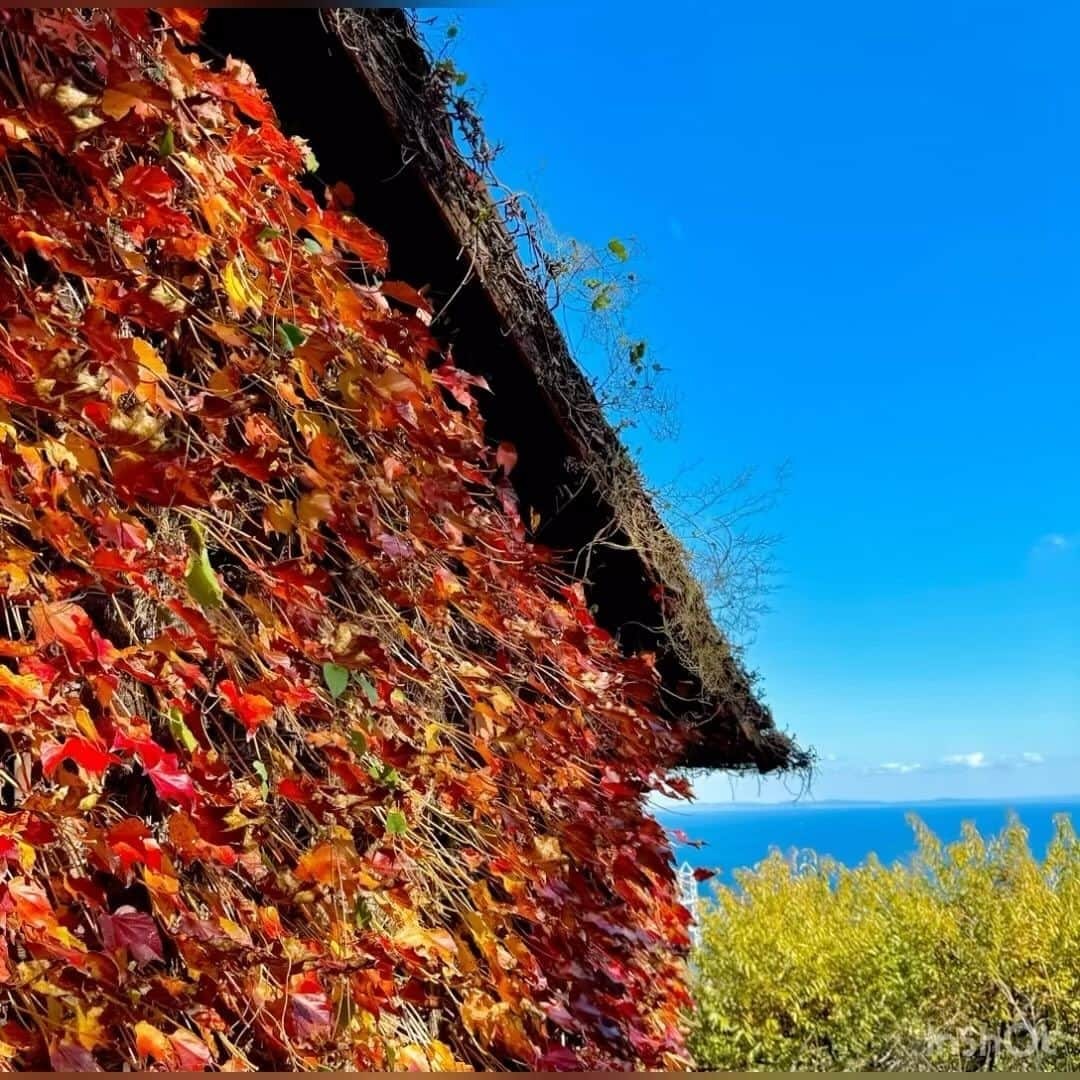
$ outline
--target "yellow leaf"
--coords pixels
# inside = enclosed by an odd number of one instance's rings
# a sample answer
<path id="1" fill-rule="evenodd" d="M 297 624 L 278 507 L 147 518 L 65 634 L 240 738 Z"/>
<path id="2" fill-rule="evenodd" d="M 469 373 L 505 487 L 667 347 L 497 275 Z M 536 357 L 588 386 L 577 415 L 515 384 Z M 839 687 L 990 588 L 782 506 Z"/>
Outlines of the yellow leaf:
<path id="1" fill-rule="evenodd" d="M 170 311 L 177 314 L 183 314 L 187 309 L 187 304 L 181 293 L 170 283 L 164 280 L 159 280 L 150 291 L 150 297 Z"/>
<path id="2" fill-rule="evenodd" d="M 418 395 L 418 390 L 416 384 L 400 370 L 390 369 L 378 377 L 373 384 L 376 390 L 388 397 L 408 397 Z"/>
<path id="3" fill-rule="evenodd" d="M 428 959 L 438 959 L 448 964 L 456 958 L 458 952 L 455 940 L 447 930 L 435 928 L 430 929 L 414 924 L 401 929 L 394 936 L 395 945 L 411 950 Z"/>
<path id="4" fill-rule="evenodd" d="M 61 441 L 66 449 L 76 461 L 79 469 L 94 476 L 100 476 L 100 466 L 96 450 L 90 441 L 73 432 L 69 431 L 64 434 Z"/>
<path id="5" fill-rule="evenodd" d="M 367 373 L 365 369 L 357 364 L 343 369 L 339 377 L 338 384 L 339 391 L 343 399 L 351 405 L 360 405 L 366 398 L 366 381 Z"/>
<path id="6" fill-rule="evenodd" d="M 9 411 L 5 405 L 0 404 L 0 435 L 13 441 L 17 441 L 18 434 Z"/>
<path id="7" fill-rule="evenodd" d="M 261 313 L 262 296 L 247 279 L 241 260 L 237 256 L 225 268 L 222 275 L 223 283 L 231 305 L 236 315 L 243 315 L 250 309 L 257 314 Z"/>
<path id="8" fill-rule="evenodd" d="M 34 848 L 28 843 L 20 839 L 18 843 L 19 861 L 20 865 L 24 872 L 29 873 L 32 869 L 36 860 L 36 853 Z"/>
<path id="9" fill-rule="evenodd" d="M 29 583 L 29 571 L 35 557 L 34 551 L 19 547 L 10 547 L 0 550 L 0 595 L 19 594 Z"/>
<path id="10" fill-rule="evenodd" d="M 267 506 L 263 511 L 264 525 L 268 530 L 287 535 L 293 531 L 296 523 L 296 512 L 290 499 L 283 499 Z"/>
<path id="11" fill-rule="evenodd" d="M 315 491 L 301 497 L 297 507 L 297 516 L 305 527 L 315 529 L 323 522 L 327 520 L 332 516 L 333 510 L 332 502 L 328 493 L 324 491 Z"/>
<path id="12" fill-rule="evenodd" d="M 112 88 L 107 88 L 103 94 L 101 102 L 101 112 L 113 119 L 121 119 L 138 103 L 139 99 L 131 94 Z"/>
<path id="13" fill-rule="evenodd" d="M 298 410 L 292 415 L 298 431 L 304 439 L 306 444 L 310 444 L 313 439 L 320 434 L 329 436 L 333 435 L 333 428 L 326 419 L 313 412 L 305 410 Z"/>
<path id="14" fill-rule="evenodd" d="M 515 704 L 514 700 L 503 688 L 496 686 L 488 694 L 492 706 L 499 715 L 504 715 L 513 710 Z"/>
<path id="15" fill-rule="evenodd" d="M 53 467 L 62 471 L 66 468 L 70 472 L 78 472 L 78 461 L 60 441 L 46 436 L 41 442 L 47 459 Z"/>
<path id="16" fill-rule="evenodd" d="M 84 1010 L 77 1001 L 75 1005 L 76 1020 L 74 1034 L 76 1040 L 87 1050 L 91 1050 L 105 1041 L 103 1029 L 100 1018 L 104 1010 L 104 1006 L 96 1006 Z"/>
<path id="17" fill-rule="evenodd" d="M 16 117 L 9 116 L 0 118 L 0 130 L 7 139 L 12 142 L 25 141 L 31 137 L 31 131 L 20 121 Z"/>
<path id="18" fill-rule="evenodd" d="M 150 404 L 158 404 L 158 383 L 167 381 L 168 377 L 167 367 L 158 352 L 147 342 L 136 337 L 132 342 L 132 347 L 140 368 L 139 383 L 135 391 L 137 396 Z"/>
<path id="19" fill-rule="evenodd" d="M 243 220 L 221 194 L 216 192 L 200 199 L 200 207 L 212 231 L 218 231 L 220 226 L 228 226 L 230 219 L 238 224 Z"/>

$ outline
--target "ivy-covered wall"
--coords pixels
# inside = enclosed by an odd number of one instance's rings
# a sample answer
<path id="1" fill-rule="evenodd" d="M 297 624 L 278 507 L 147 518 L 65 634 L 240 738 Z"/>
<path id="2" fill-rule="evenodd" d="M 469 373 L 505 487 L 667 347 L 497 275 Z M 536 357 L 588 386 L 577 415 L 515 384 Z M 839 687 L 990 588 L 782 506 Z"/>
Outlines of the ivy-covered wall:
<path id="1" fill-rule="evenodd" d="M 10 1068 L 234 1068 L 675 1067 L 683 1063 L 685 914 L 675 896 L 668 841 L 644 807 L 682 741 L 653 712 L 658 680 L 648 657 L 623 660 L 573 587 L 525 537 L 512 490 L 513 445 L 487 446 L 473 398 L 486 389 L 442 356 L 424 296 L 387 277 L 388 253 L 345 186 L 323 182 L 305 145 L 285 137 L 247 65 L 200 60 L 198 15 L 167 11 L 4 11 L 0 106 L 0 804 L 0 1059 Z"/>

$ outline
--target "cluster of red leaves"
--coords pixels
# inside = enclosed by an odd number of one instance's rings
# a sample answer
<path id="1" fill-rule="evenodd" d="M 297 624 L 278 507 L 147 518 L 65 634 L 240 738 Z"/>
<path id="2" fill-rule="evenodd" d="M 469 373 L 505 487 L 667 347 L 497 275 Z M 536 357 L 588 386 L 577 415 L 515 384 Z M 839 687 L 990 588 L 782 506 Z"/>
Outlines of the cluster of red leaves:
<path id="1" fill-rule="evenodd" d="M 214 68 L 196 56 L 199 17 L 185 11 L 2 11 L 4 81 L 0 90 L 0 764 L 0 1061 L 12 1068 L 440 1068 L 509 1064 L 546 1068 L 671 1067 L 685 1062 L 680 1026 L 687 914 L 676 900 L 668 841 L 644 807 L 682 739 L 650 711 L 657 680 L 649 659 L 623 660 L 582 600 L 525 538 L 508 476 L 514 453 L 488 449 L 472 397 L 477 382 L 441 356 L 421 297 L 402 283 L 384 282 L 386 246 L 350 212 L 346 188 L 314 194 L 303 143 L 285 137 L 248 67 L 233 59 Z"/>

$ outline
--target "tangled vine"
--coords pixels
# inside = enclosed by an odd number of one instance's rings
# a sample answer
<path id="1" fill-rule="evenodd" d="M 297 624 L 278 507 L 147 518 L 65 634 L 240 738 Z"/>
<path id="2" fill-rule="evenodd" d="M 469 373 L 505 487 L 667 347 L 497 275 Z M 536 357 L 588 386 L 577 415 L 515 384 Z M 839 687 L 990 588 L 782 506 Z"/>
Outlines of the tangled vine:
<path id="1" fill-rule="evenodd" d="M 198 57 L 199 15 L 180 9 L 0 11 L 0 599 L 0 1061 L 6 1068 L 613 1068 L 682 1066 L 686 915 L 675 894 L 668 841 L 645 807 L 648 792 L 684 790 L 665 775 L 685 737 L 653 713 L 658 681 L 650 657 L 623 658 L 591 617 L 581 594 L 524 535 L 511 482 L 514 448 L 487 446 L 473 397 L 487 389 L 441 353 L 424 296 L 387 276 L 387 246 L 352 213 L 349 189 L 314 190 L 307 146 L 282 134 L 271 105 L 242 61 L 211 65 Z"/>

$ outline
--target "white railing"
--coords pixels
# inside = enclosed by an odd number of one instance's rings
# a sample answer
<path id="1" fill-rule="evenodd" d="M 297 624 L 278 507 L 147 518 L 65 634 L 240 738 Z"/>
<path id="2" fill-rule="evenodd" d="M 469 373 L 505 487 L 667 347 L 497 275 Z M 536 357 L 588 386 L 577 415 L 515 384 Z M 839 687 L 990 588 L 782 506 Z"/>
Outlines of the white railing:
<path id="1" fill-rule="evenodd" d="M 689 863 L 685 862 L 677 870 L 677 882 L 680 902 L 690 912 L 691 920 L 689 931 L 692 943 L 696 949 L 700 944 L 701 934 L 699 923 L 699 898 L 698 883 L 694 875 L 694 869 Z"/>

